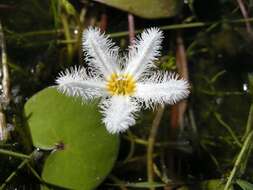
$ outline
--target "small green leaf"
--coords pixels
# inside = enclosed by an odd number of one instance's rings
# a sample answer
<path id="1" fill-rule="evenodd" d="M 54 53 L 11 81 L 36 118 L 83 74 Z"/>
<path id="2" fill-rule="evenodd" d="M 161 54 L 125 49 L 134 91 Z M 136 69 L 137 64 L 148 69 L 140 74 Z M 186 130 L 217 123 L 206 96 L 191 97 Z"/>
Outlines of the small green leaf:
<path id="1" fill-rule="evenodd" d="M 55 88 L 51 87 L 41 91 L 29 99 L 25 106 L 25 114 L 34 146 L 43 149 L 52 149 L 58 146 L 58 150 L 51 152 L 45 162 L 42 174 L 42 178 L 48 183 L 62 187 L 72 189 L 89 190 L 93 189 L 100 184 L 110 171 L 116 159 L 118 151 L 119 140 L 117 135 L 109 134 L 101 123 L 101 115 L 98 110 L 96 101 L 87 104 L 83 104 L 80 99 L 75 99 L 71 97 L 68 97 L 58 92 Z"/>
<path id="2" fill-rule="evenodd" d="M 250 183 L 244 180 L 237 180 L 236 183 L 244 190 L 253 190 L 253 184 Z"/>

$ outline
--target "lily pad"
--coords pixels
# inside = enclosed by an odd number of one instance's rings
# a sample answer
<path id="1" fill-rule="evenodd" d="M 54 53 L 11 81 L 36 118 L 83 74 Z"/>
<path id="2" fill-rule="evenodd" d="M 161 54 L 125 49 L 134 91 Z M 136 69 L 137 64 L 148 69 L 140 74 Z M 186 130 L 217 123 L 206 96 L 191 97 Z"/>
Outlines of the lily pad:
<path id="1" fill-rule="evenodd" d="M 97 105 L 97 101 L 85 104 L 82 103 L 80 99 L 69 97 L 60 93 L 53 87 L 41 91 L 29 99 L 25 106 L 25 113 L 34 146 L 43 149 L 51 149 L 57 147 L 59 148 L 50 154 L 46 160 L 43 168 L 42 177 L 48 183 L 59 186 L 64 188 L 88 190 L 93 189 L 100 184 L 110 171 L 113 166 L 117 156 L 119 144 L 119 139 L 117 135 L 109 134 L 101 123 L 101 115 L 98 110 Z"/>
<path id="2" fill-rule="evenodd" d="M 137 16 L 139 16 L 144 18 L 153 19 L 161 18 L 172 17 L 179 13 L 180 12 L 183 5 L 183 0 L 94 0 L 94 1 L 102 3 L 131 13 Z"/>

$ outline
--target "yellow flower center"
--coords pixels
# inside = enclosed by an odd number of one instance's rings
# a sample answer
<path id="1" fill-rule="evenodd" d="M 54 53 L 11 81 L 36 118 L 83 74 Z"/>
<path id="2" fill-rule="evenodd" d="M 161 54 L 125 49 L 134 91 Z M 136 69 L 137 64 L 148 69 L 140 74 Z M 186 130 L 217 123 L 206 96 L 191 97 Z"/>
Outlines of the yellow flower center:
<path id="1" fill-rule="evenodd" d="M 135 92 L 136 84 L 136 83 L 134 79 L 131 75 L 127 74 L 119 74 L 113 73 L 115 74 L 112 74 L 107 82 L 107 89 L 111 95 L 131 95 Z"/>

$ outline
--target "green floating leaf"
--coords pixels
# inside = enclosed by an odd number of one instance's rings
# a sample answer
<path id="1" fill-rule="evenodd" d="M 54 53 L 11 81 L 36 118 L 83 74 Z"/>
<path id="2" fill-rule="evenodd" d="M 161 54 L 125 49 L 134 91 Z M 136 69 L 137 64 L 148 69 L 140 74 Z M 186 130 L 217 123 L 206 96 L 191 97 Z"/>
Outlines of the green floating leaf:
<path id="1" fill-rule="evenodd" d="M 88 104 L 82 104 L 80 99 L 75 99 L 66 96 L 58 92 L 55 88 L 51 87 L 43 90 L 29 99 L 25 106 L 25 113 L 34 146 L 43 149 L 51 149 L 58 145 L 59 149 L 51 153 L 48 157 L 43 168 L 42 177 L 46 182 L 66 188 L 73 189 L 88 190 L 93 189 L 100 184 L 110 171 L 117 157 L 119 142 L 118 136 L 109 134 L 101 123 L 101 116 L 97 108 L 97 102 L 93 102 Z"/>
<path id="2" fill-rule="evenodd" d="M 237 180 L 236 183 L 244 190 L 253 190 L 253 184 L 250 183 L 244 180 Z"/>
<path id="3" fill-rule="evenodd" d="M 183 0 L 93 0 L 113 7 L 114 7 L 131 13 L 138 16 L 151 19 L 162 18 L 170 17 L 174 16 L 179 13 L 181 9 L 183 4 Z"/>

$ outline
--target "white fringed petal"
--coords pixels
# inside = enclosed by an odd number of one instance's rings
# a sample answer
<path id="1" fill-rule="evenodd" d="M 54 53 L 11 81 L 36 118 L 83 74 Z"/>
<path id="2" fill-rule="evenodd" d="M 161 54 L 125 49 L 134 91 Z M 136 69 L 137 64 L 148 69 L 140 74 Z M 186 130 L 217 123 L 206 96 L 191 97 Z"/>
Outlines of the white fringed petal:
<path id="1" fill-rule="evenodd" d="M 136 92 L 133 96 L 138 99 L 141 103 L 143 103 L 146 108 L 152 108 L 157 104 L 174 104 L 180 100 L 186 98 L 189 94 L 189 85 L 187 81 L 183 79 L 179 79 L 179 75 L 167 72 L 157 71 L 159 72 L 154 72 L 152 76 L 143 80 L 143 82 L 138 82 L 136 88 Z"/>
<path id="2" fill-rule="evenodd" d="M 126 96 L 112 96 L 111 98 L 103 100 L 101 105 L 100 106 L 102 110 L 102 113 L 104 117 L 103 119 L 103 123 L 105 124 L 107 130 L 112 134 L 126 131 L 129 127 L 135 124 L 135 113 L 140 110 L 139 109 L 138 105 L 136 104 L 137 103 L 130 100 L 132 99 Z"/>
<path id="3" fill-rule="evenodd" d="M 119 70 L 119 66 L 117 65 L 118 57 L 118 52 L 119 48 L 115 46 L 114 45 L 114 44 L 105 34 L 100 32 L 101 31 L 97 28 L 91 28 L 91 27 L 83 32 L 83 49 L 85 53 L 85 58 L 89 65 L 91 67 L 98 73 L 103 75 L 104 77 L 105 78 L 118 71 Z"/>
<path id="4" fill-rule="evenodd" d="M 139 79 L 141 75 L 143 75 L 149 71 L 150 69 L 155 67 L 154 62 L 160 54 L 159 50 L 161 49 L 161 43 L 163 36 L 162 32 L 157 28 L 151 28 L 146 30 L 135 40 L 134 45 L 129 47 L 129 51 L 127 67 L 126 68 L 125 73 L 128 73 L 135 77 L 136 81 L 137 80 Z"/>
<path id="5" fill-rule="evenodd" d="M 69 96 L 76 96 L 81 97 L 84 101 L 98 97 L 102 97 L 107 95 L 107 93 L 105 87 L 105 82 L 101 81 L 98 77 L 90 78 L 87 74 L 85 68 L 79 67 L 73 67 L 69 69 L 68 68 L 65 72 L 61 72 L 56 80 L 58 90 L 65 94 Z"/>

